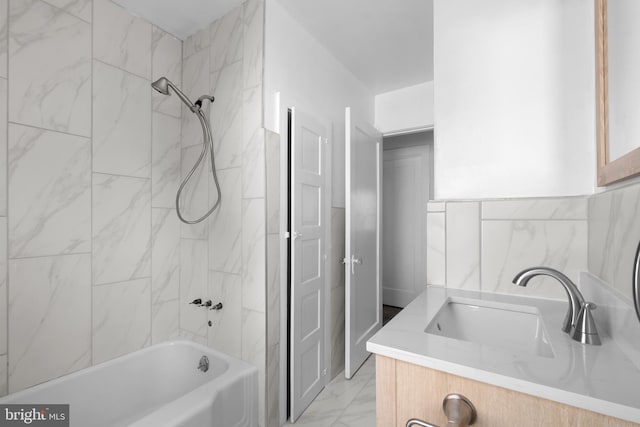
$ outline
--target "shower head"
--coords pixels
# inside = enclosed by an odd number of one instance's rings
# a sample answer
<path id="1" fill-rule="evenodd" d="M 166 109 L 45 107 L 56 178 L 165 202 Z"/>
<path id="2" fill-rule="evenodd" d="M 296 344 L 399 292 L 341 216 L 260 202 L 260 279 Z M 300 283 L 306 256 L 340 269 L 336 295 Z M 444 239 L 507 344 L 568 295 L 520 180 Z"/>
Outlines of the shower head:
<path id="1" fill-rule="evenodd" d="M 165 77 L 160 77 L 158 80 L 154 81 L 151 85 L 155 90 L 164 95 L 169 95 L 169 90 L 168 92 L 169 84 L 169 80 Z"/>
<path id="2" fill-rule="evenodd" d="M 170 95 L 169 90 L 170 87 L 175 93 L 189 108 L 192 112 L 196 113 L 200 108 L 192 103 L 185 94 L 181 91 L 169 80 L 164 76 L 151 83 L 152 88 L 164 95 Z"/>

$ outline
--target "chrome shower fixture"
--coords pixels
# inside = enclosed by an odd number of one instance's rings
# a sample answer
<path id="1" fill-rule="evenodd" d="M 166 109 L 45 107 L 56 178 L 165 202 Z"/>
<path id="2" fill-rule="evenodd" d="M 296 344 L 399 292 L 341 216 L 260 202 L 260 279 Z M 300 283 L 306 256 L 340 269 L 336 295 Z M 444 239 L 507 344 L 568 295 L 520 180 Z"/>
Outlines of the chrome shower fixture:
<path id="1" fill-rule="evenodd" d="M 221 200 L 221 191 L 216 172 L 214 157 L 214 151 L 211 131 L 209 126 L 209 122 L 202 111 L 202 103 L 207 99 L 210 103 L 214 103 L 214 97 L 206 94 L 199 97 L 195 103 L 191 102 L 187 96 L 176 86 L 164 76 L 151 83 L 152 88 L 164 95 L 170 95 L 169 87 L 180 99 L 198 118 L 202 127 L 203 133 L 203 146 L 200 155 L 192 168 L 180 185 L 176 197 L 176 211 L 179 218 L 182 222 L 189 224 L 195 224 L 201 222 L 214 212 L 220 206 Z M 202 216 L 194 220 L 188 220 L 183 217 L 180 206 L 180 197 L 184 188 L 202 162 L 206 154 L 208 148 L 211 162 L 211 171 L 217 192 L 217 199 L 214 205 Z"/>

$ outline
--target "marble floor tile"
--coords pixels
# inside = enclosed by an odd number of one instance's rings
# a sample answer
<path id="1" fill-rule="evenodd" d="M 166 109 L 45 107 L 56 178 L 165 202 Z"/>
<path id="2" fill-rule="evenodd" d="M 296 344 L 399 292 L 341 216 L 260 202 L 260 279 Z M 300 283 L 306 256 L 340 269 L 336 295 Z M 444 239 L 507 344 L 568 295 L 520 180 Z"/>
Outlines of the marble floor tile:
<path id="1" fill-rule="evenodd" d="M 340 374 L 329 383 L 293 425 L 308 427 L 344 427 L 375 426 L 375 358 L 371 356 L 351 380 L 345 380 L 344 373 Z"/>

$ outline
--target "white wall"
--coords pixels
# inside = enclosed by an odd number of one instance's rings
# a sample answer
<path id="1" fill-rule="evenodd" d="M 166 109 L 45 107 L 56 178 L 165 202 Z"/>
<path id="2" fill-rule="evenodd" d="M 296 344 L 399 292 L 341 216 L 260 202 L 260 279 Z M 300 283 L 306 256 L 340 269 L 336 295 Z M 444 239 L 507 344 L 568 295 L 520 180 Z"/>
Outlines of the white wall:
<path id="1" fill-rule="evenodd" d="M 491 0 L 480 2 L 457 0 L 436 0 L 434 5 L 435 71 L 435 197 L 442 199 L 554 196 L 588 194 L 594 191 L 595 174 L 594 93 L 594 45 L 593 2 L 580 0 Z"/>
<path id="2" fill-rule="evenodd" d="M 406 131 L 426 129 L 432 128 L 434 123 L 434 85 L 432 80 L 424 83 L 376 95 L 375 100 L 375 127 L 381 132 L 386 135 Z"/>
<path id="3" fill-rule="evenodd" d="M 332 128 L 332 207 L 345 207 L 344 192 L 345 173 L 344 154 L 344 108 L 350 106 L 372 124 L 374 120 L 374 97 L 370 90 L 351 73 L 326 49 L 317 41 L 276 1 L 269 1 L 266 5 L 265 60 L 265 128 L 285 134 L 286 112 L 287 107 L 294 106 L 313 114 L 329 123 Z M 276 95 L 279 91 L 280 101 L 278 106 Z"/>

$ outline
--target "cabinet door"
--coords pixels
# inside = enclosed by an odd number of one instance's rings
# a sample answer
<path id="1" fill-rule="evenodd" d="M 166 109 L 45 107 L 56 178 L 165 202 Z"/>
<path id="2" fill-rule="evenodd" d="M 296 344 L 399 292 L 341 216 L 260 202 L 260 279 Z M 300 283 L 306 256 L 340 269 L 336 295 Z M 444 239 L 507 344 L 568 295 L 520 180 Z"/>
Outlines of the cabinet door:
<path id="1" fill-rule="evenodd" d="M 553 426 L 604 427 L 631 427 L 637 424 L 518 392 L 480 382 L 380 356 L 376 356 L 376 375 L 381 381 L 380 388 L 377 388 L 376 409 L 377 427 L 405 427 L 409 419 L 416 418 L 441 426 L 447 425 L 447 421 L 442 410 L 442 401 L 448 393 L 459 393 L 468 398 L 476 407 L 478 419 L 473 427 L 530 427 Z M 395 382 L 395 391 L 391 386 Z M 390 405 L 389 400 L 396 403 Z"/>

